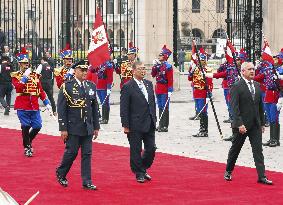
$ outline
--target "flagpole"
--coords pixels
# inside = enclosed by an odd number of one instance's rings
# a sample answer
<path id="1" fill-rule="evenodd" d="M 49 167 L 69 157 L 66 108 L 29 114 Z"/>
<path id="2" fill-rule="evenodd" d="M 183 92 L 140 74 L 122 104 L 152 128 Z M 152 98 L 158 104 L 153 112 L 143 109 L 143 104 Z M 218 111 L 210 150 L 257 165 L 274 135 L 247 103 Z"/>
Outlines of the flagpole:
<path id="1" fill-rule="evenodd" d="M 223 136 L 222 131 L 220 125 L 217 114 L 215 108 L 212 98 L 212 94 L 211 96 L 209 89 L 208 88 L 207 81 L 205 75 L 204 70 L 202 66 L 200 58 L 197 47 L 194 39 L 193 41 L 195 49 L 195 51 L 199 64 L 200 69 L 202 73 L 202 76 L 205 82 L 205 88 L 207 92 L 208 97 L 210 101 L 211 105 L 214 115 L 217 125 L 218 130 L 220 134 L 222 140 Z"/>

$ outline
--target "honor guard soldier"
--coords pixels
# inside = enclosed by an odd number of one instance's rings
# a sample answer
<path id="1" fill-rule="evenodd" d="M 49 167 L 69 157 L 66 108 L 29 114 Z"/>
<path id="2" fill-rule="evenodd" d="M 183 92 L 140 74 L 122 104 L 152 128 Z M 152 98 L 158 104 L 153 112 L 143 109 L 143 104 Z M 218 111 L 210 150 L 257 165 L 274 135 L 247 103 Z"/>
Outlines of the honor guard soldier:
<path id="1" fill-rule="evenodd" d="M 30 157 L 34 154 L 33 153 L 32 142 L 40 130 L 42 126 L 42 122 L 40 114 L 38 99 L 39 97 L 43 102 L 43 104 L 47 107 L 48 111 L 52 113 L 52 109 L 48 99 L 47 98 L 45 93 L 42 88 L 40 81 L 39 82 L 40 75 L 33 71 L 29 67 L 29 63 L 28 54 L 24 47 L 17 56 L 18 61 L 20 70 L 16 72 L 11 73 L 12 81 L 16 91 L 17 96 L 15 100 L 14 109 L 17 110 L 17 114 L 21 124 L 24 152 L 25 156 Z"/>
<path id="2" fill-rule="evenodd" d="M 59 53 L 60 56 L 63 60 L 63 66 L 59 68 L 55 69 L 55 71 L 54 73 L 57 85 L 57 86 L 60 90 L 61 85 L 65 82 L 64 81 L 71 79 L 73 77 L 73 73 L 74 71 L 71 67 L 73 63 L 73 60 L 72 51 L 69 44 L 67 44 L 65 48 Z"/>
<path id="3" fill-rule="evenodd" d="M 169 103 L 170 97 L 173 91 L 173 68 L 171 64 L 167 62 L 167 61 L 170 56 L 172 52 L 164 45 L 157 59 L 154 60 L 151 74 L 153 78 L 156 78 L 156 82 L 155 91 L 156 94 L 159 111 L 159 118 L 161 117 L 160 121 L 159 122 L 158 132 L 168 132 L 169 120 Z M 161 116 L 162 112 L 164 114 Z M 166 104 L 167 101 L 167 106 Z"/>
<path id="4" fill-rule="evenodd" d="M 109 61 L 107 61 L 103 64 L 94 70 L 94 71 L 97 75 L 97 86 L 96 88 L 99 99 L 102 106 L 102 119 L 100 122 L 100 124 L 108 124 L 110 111 L 110 103 L 109 99 L 110 97 L 113 80 L 113 76 L 114 64 L 110 59 Z"/>
<path id="5" fill-rule="evenodd" d="M 131 43 L 130 41 L 127 55 L 128 59 L 127 60 L 121 63 L 121 65 L 119 65 L 119 64 L 115 66 L 115 72 L 120 75 L 121 80 L 120 87 L 121 89 L 125 83 L 132 79 L 133 75 L 132 70 L 132 66 L 135 61 L 136 61 L 138 49 L 137 48 L 133 46 L 132 41 Z"/>
<path id="6" fill-rule="evenodd" d="M 99 128 L 98 105 L 96 98 L 96 87 L 94 83 L 86 80 L 86 77 L 88 68 L 87 61 L 82 60 L 72 66 L 74 69 L 74 78 L 62 84 L 58 97 L 58 113 L 59 129 L 61 132 L 61 136 L 66 145 L 62 161 L 56 171 L 57 180 L 62 186 L 67 187 L 68 183 L 66 177 L 78 153 L 79 148 L 81 148 L 81 172 L 83 188 L 90 190 L 95 190 L 96 186 L 91 182 L 91 167 L 92 145 L 92 139 L 94 140 L 98 135 Z"/>
<path id="7" fill-rule="evenodd" d="M 11 102 L 11 93 L 13 89 L 11 77 L 11 74 L 14 70 L 10 62 L 10 60 L 8 56 L 3 56 L 2 58 L 2 62 L 0 65 L 0 102 L 5 109 L 4 114 L 5 115 L 9 115 Z M 6 97 L 6 101 L 5 99 Z"/>
<path id="8" fill-rule="evenodd" d="M 212 91 L 213 87 L 212 78 L 208 78 L 204 79 L 202 71 L 200 66 L 198 62 L 198 65 L 193 69 L 191 71 L 189 75 L 189 80 L 193 82 L 193 96 L 195 100 L 197 109 L 197 112 L 200 118 L 200 126 L 199 133 L 198 133 L 192 136 L 194 137 L 208 137 L 208 116 L 207 109 L 206 98 L 208 98 Z M 199 51 L 199 55 L 203 71 L 206 73 L 212 72 L 212 68 L 208 67 L 206 62 L 207 60 L 207 55 L 202 47 Z"/>
<path id="9" fill-rule="evenodd" d="M 280 83 L 276 73 L 276 69 L 274 67 L 271 63 L 272 62 L 264 61 L 260 64 L 263 68 L 262 73 L 256 76 L 255 76 L 254 80 L 260 82 L 264 83 L 264 84 L 266 88 L 264 100 L 268 117 L 270 125 L 270 138 L 267 142 L 263 143 L 263 146 L 275 147 L 280 145 L 279 139 L 280 135 L 280 131 L 279 116 L 280 112 L 277 109 L 277 105 L 280 95 Z"/>

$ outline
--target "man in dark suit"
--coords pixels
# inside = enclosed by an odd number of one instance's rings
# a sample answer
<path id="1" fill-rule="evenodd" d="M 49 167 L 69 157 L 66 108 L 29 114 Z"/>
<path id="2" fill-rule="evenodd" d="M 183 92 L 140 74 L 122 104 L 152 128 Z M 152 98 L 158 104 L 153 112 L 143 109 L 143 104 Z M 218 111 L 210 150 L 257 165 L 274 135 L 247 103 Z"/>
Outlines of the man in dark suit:
<path id="1" fill-rule="evenodd" d="M 264 132 L 264 112 L 263 105 L 259 83 L 253 81 L 255 74 L 255 69 L 253 63 L 249 62 L 244 62 L 241 67 L 242 76 L 243 78 L 232 86 L 231 91 L 231 106 L 233 117 L 232 127 L 235 137 L 232 142 L 232 145 L 229 151 L 227 162 L 226 170 L 224 175 L 224 179 L 228 181 L 232 181 L 232 172 L 241 149 L 244 143 L 247 135 L 249 138 L 258 175 L 258 181 L 259 183 L 271 185 L 272 181 L 268 180 L 265 174 L 264 158 L 263 154 L 262 145 L 262 132 Z"/>
<path id="2" fill-rule="evenodd" d="M 96 93 L 96 85 L 89 81 L 85 81 L 88 67 L 83 60 L 72 66 L 75 70 L 75 74 L 74 78 L 64 83 L 61 87 L 58 97 L 58 111 L 59 129 L 61 132 L 61 136 L 66 145 L 62 161 L 56 172 L 57 180 L 62 186 L 66 187 L 68 183 L 66 176 L 70 169 L 78 153 L 80 146 L 82 151 L 81 164 L 81 172 L 83 187 L 84 189 L 93 190 L 97 189 L 91 180 L 91 166 L 92 144 L 92 139 L 94 140 L 98 135 L 99 128 L 98 105 L 95 93 Z"/>
<path id="3" fill-rule="evenodd" d="M 120 103 L 120 114 L 122 126 L 124 129 L 124 133 L 127 134 L 128 139 L 130 146 L 130 164 L 131 170 L 135 173 L 137 182 L 142 183 L 146 180 L 151 180 L 151 178 L 147 172 L 147 169 L 152 165 L 155 155 L 156 146 L 155 145 L 156 112 L 156 108 L 155 99 L 152 82 L 144 79 L 145 73 L 146 75 L 145 66 L 140 62 L 136 62 L 132 65 L 133 73 L 133 77 L 130 81 L 123 85 L 121 92 Z M 142 141 L 144 144 L 144 151 L 141 156 L 142 148 Z"/>

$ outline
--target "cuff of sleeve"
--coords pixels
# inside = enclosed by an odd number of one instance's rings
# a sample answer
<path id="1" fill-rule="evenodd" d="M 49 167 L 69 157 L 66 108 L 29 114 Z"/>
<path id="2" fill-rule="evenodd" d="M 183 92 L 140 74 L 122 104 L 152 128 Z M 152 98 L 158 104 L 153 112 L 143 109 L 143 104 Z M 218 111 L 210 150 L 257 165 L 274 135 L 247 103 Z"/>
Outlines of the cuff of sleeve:
<path id="1" fill-rule="evenodd" d="M 112 86 L 111 84 L 107 84 L 107 89 L 111 90 Z"/>
<path id="2" fill-rule="evenodd" d="M 46 100 L 43 100 L 43 103 L 46 107 L 49 103 L 50 104 L 48 99 L 44 99 Z"/>
<path id="3" fill-rule="evenodd" d="M 27 83 L 28 79 L 28 77 L 24 76 L 21 78 L 21 82 L 25 84 Z"/>
<path id="4" fill-rule="evenodd" d="M 173 87 L 169 87 L 168 90 L 168 92 L 173 92 Z"/>

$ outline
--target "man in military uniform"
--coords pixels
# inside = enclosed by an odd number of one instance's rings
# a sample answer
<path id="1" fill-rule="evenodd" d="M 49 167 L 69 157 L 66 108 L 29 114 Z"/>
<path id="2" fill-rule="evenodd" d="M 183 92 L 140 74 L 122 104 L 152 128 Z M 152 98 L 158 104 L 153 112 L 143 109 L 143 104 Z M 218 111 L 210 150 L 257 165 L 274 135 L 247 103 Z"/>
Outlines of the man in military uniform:
<path id="1" fill-rule="evenodd" d="M 263 68 L 262 72 L 256 76 L 255 76 L 254 80 L 260 82 L 264 84 L 266 88 L 264 100 L 268 117 L 270 125 L 270 138 L 267 142 L 263 143 L 263 146 L 267 146 L 272 147 L 280 146 L 279 137 L 280 139 L 280 132 L 279 115 L 280 113 L 277 108 L 277 104 L 280 96 L 280 84 L 279 80 L 275 74 L 276 70 L 271 63 L 267 61 L 264 61 L 260 64 Z"/>
<path id="2" fill-rule="evenodd" d="M 15 88 L 17 96 L 15 100 L 14 109 L 17 110 L 17 114 L 21 124 L 23 143 L 25 156 L 30 157 L 33 155 L 32 141 L 33 141 L 40 130 L 42 126 L 42 122 L 39 109 L 38 98 L 40 98 L 49 111 L 52 112 L 52 109 L 44 91 L 43 90 L 40 81 L 39 82 L 40 75 L 33 71 L 29 67 L 29 63 L 28 54 L 24 47 L 21 52 L 17 56 L 19 64 L 20 70 L 16 72 L 11 73 L 12 82 Z"/>
<path id="3" fill-rule="evenodd" d="M 14 71 L 14 70 L 9 60 L 9 57 L 7 56 L 3 56 L 2 59 L 2 64 L 0 64 L 0 102 L 5 109 L 4 114 L 5 115 L 9 115 L 11 102 L 11 93 L 13 89 L 11 77 L 10 73 Z M 6 97 L 6 101 L 5 99 Z"/>
<path id="4" fill-rule="evenodd" d="M 58 89 L 59 87 L 59 90 L 61 86 L 64 82 L 65 81 L 70 79 L 74 76 L 73 75 L 74 70 L 70 68 L 72 67 L 73 61 L 72 51 L 69 44 L 67 44 L 65 48 L 66 49 L 61 50 L 60 54 L 59 54 L 60 56 L 63 60 L 63 66 L 59 68 L 55 69 L 55 71 L 54 73 Z"/>
<path id="5" fill-rule="evenodd" d="M 91 70 L 97 74 L 97 86 L 96 88 L 99 99 L 102 106 L 102 119 L 100 122 L 100 124 L 108 124 L 110 111 L 110 102 L 109 100 L 111 92 L 113 80 L 113 75 L 114 65 L 112 61 L 110 60 L 100 66 L 96 68 L 95 68 Z"/>
<path id="6" fill-rule="evenodd" d="M 80 61 L 72 66 L 74 69 L 74 78 L 62 84 L 58 97 L 58 111 L 59 129 L 61 132 L 61 136 L 66 145 L 62 161 L 56 171 L 57 180 L 62 186 L 67 187 L 68 183 L 66 177 L 78 153 L 79 148 L 81 148 L 82 155 L 81 160 L 81 172 L 83 187 L 84 189 L 93 190 L 97 189 L 91 180 L 91 167 L 92 145 L 92 139 L 94 140 L 98 136 L 99 128 L 98 105 L 95 94 L 96 90 L 96 86 L 91 82 L 85 80 L 88 68 L 87 61 Z"/>
<path id="7" fill-rule="evenodd" d="M 208 98 L 212 91 L 213 87 L 212 78 L 203 78 L 203 72 L 207 73 L 212 72 L 212 68 L 207 67 L 206 61 L 207 59 L 207 55 L 202 47 L 199 51 L 199 56 L 201 61 L 200 61 L 202 68 L 198 65 L 193 69 L 191 71 L 189 75 L 189 80 L 193 81 L 193 96 L 196 102 L 197 112 L 199 114 L 200 120 L 200 126 L 199 133 L 198 133 L 192 136 L 194 137 L 208 137 L 208 116 L 207 109 L 206 98 Z"/>
<path id="8" fill-rule="evenodd" d="M 119 64 L 115 66 L 115 72 L 120 75 L 121 80 L 120 87 L 121 89 L 125 83 L 132 79 L 133 75 L 132 70 L 132 66 L 135 61 L 136 61 L 138 49 L 137 48 L 133 46 L 132 41 L 129 45 L 128 54 L 127 53 L 128 58 L 127 60 L 121 63 L 121 65 L 119 65 Z"/>
<path id="9" fill-rule="evenodd" d="M 36 72 L 36 73 L 41 74 L 40 80 L 42 85 L 43 90 L 44 90 L 47 95 L 52 107 L 53 114 L 56 115 L 56 107 L 53 95 L 53 90 L 54 68 L 50 66 L 48 62 L 46 61 L 48 60 L 47 57 L 42 57 L 41 62 L 41 64 L 37 67 Z"/>
<path id="10" fill-rule="evenodd" d="M 154 60 L 151 74 L 153 78 L 156 78 L 156 82 L 155 91 L 157 97 L 157 101 L 159 110 L 159 118 L 162 117 L 159 121 L 158 132 L 168 132 L 169 120 L 169 100 L 171 95 L 173 91 L 173 68 L 171 64 L 167 62 L 167 61 L 170 56 L 172 52 L 164 45 L 157 59 Z M 164 114 L 161 116 L 162 112 Z M 167 101 L 167 106 L 166 104 Z"/>

